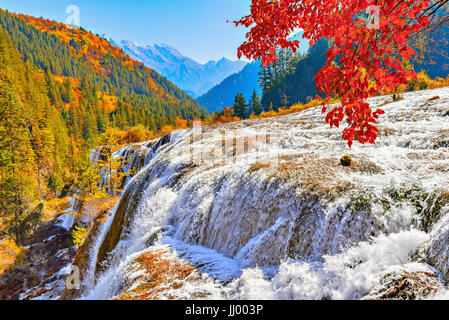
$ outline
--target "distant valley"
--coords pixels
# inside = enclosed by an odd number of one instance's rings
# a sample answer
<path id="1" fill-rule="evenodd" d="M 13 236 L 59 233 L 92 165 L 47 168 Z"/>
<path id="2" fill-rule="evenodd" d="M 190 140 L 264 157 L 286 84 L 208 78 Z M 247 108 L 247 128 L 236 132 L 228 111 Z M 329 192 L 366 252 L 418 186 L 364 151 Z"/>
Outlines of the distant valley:
<path id="1" fill-rule="evenodd" d="M 248 64 L 239 72 L 231 75 L 212 88 L 206 93 L 197 98 L 197 100 L 201 106 L 205 107 L 210 112 L 221 111 L 224 107 L 228 107 L 233 105 L 235 97 L 240 92 L 248 102 L 255 89 L 260 98 L 263 94 L 262 89 L 258 81 L 259 79 L 259 73 L 261 65 L 260 61 L 255 61 Z M 302 54 L 308 53 L 309 45 L 308 41 L 302 38 L 303 32 L 299 32 L 290 40 L 298 40 L 300 43 L 297 53 Z M 312 75 L 311 80 L 306 82 L 314 82 L 314 78 Z M 302 69 L 297 71 L 302 73 Z M 298 99 L 294 102 L 300 101 Z"/>

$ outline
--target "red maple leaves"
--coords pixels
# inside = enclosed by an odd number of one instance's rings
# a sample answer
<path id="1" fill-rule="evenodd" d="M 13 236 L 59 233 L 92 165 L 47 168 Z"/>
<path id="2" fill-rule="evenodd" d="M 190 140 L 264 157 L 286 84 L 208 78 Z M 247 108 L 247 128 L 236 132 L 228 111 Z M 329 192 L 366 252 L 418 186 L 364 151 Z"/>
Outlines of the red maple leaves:
<path id="1" fill-rule="evenodd" d="M 379 131 L 376 127 L 377 119 L 384 113 L 381 109 L 372 110 L 366 101 L 368 97 L 387 90 L 392 91 L 399 85 L 407 83 L 407 78 L 416 77 L 415 71 L 404 68 L 404 63 L 416 52 L 407 45 L 407 40 L 411 34 L 427 26 L 430 18 L 423 13 L 429 5 L 430 0 L 300 0 L 252 0 L 251 14 L 235 22 L 236 26 L 241 25 L 251 29 L 247 34 L 247 40 L 238 48 L 238 54 L 261 61 L 267 66 L 276 60 L 276 47 L 291 48 L 294 52 L 299 46 L 299 42 L 286 40 L 294 31 L 300 28 L 304 30 L 304 38 L 310 39 L 311 46 L 323 37 L 333 40 L 332 48 L 327 52 L 327 63 L 316 75 L 317 91 L 324 94 L 323 112 L 327 111 L 326 122 L 337 128 L 346 117 L 349 125 L 343 130 L 343 137 L 351 147 L 354 140 L 363 143 L 374 143 Z M 366 8 L 378 5 L 379 17 L 375 28 L 367 26 Z M 341 106 L 328 111 L 329 99 L 336 96 L 340 98 Z"/>

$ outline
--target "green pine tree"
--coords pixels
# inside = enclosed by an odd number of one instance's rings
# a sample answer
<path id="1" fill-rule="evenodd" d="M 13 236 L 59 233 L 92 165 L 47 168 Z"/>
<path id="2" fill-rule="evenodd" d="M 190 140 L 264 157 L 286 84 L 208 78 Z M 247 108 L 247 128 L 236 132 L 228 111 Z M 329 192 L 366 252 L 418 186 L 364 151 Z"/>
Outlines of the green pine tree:
<path id="1" fill-rule="evenodd" d="M 243 95 L 244 94 L 238 93 L 235 98 L 235 102 L 233 106 L 233 116 L 239 117 L 241 119 L 246 119 L 248 116 L 248 107 L 245 99 Z"/>
<path id="2" fill-rule="evenodd" d="M 254 89 L 253 93 L 252 98 L 251 97 L 253 111 L 255 115 L 259 115 L 263 110 L 261 104 L 261 102 L 256 90 Z"/>

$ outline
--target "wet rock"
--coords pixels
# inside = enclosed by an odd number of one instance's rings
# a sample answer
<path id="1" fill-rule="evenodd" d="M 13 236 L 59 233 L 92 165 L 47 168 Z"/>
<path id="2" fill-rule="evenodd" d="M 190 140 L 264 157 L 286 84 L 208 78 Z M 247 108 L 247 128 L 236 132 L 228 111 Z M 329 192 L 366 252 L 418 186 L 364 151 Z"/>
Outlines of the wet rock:
<path id="1" fill-rule="evenodd" d="M 449 284 L 449 219 L 449 207 L 446 207 L 446 213 L 443 217 L 438 223 L 435 227 L 433 231 L 434 237 L 430 242 L 427 248 L 427 262 L 436 268 L 442 275 L 443 279 L 448 286 Z"/>
<path id="2" fill-rule="evenodd" d="M 80 297 L 83 292 L 84 292 L 85 288 L 83 287 L 84 283 L 84 278 L 88 273 L 92 259 L 97 259 L 91 256 L 92 251 L 91 250 L 100 232 L 103 225 L 107 220 L 108 216 L 108 211 L 102 213 L 95 219 L 92 227 L 89 233 L 82 246 L 78 249 L 76 253 L 73 261 L 73 265 L 79 268 L 80 281 L 82 285 L 79 289 L 74 288 L 70 289 L 64 288 L 61 299 L 64 300 L 72 300 Z"/>
<path id="3" fill-rule="evenodd" d="M 126 236 L 126 235 L 129 230 L 130 223 L 134 217 L 134 214 L 137 210 L 139 204 L 145 193 L 145 186 L 147 186 L 150 181 L 162 173 L 158 168 L 147 168 L 139 172 L 122 194 L 113 218 L 112 222 L 106 235 L 98 252 L 95 273 L 96 277 L 113 261 L 107 259 L 108 254 L 114 249 L 122 237 Z M 191 170 L 192 165 L 186 165 L 179 168 L 179 173 L 171 177 L 168 182 L 169 185 L 174 185 L 185 175 Z"/>
<path id="4" fill-rule="evenodd" d="M 24 244 L 29 247 L 20 260 L 18 260 L 14 266 L 4 273 L 0 281 L 0 300 L 7 300 L 30 299 L 38 297 L 44 294 L 48 294 L 56 298 L 61 295 L 63 287 L 60 286 L 63 283 L 65 276 L 58 273 L 63 267 L 71 263 L 75 253 L 75 248 L 71 247 L 71 237 L 70 230 L 67 230 L 57 225 L 59 219 L 55 219 L 45 223 L 30 237 L 24 241 Z"/>
<path id="5" fill-rule="evenodd" d="M 437 275 L 429 271 L 419 271 L 415 272 L 394 272 L 386 275 L 376 287 L 364 298 L 370 300 L 410 300 L 423 299 L 432 295 L 444 289 L 444 287 L 439 281 Z"/>

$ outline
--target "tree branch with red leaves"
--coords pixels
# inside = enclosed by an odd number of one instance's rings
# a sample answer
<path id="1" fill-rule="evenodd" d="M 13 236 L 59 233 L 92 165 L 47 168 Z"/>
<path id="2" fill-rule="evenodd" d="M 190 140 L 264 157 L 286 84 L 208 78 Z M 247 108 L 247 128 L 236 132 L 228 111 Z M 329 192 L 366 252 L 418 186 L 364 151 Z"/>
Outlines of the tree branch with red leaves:
<path id="1" fill-rule="evenodd" d="M 309 39 L 311 46 L 323 37 L 332 40 L 332 45 L 327 54 L 327 63 L 316 75 L 317 92 L 323 95 L 323 112 L 327 112 L 326 121 L 331 126 L 339 127 L 344 119 L 348 118 L 348 124 L 341 137 L 347 141 L 350 148 L 355 140 L 361 143 L 375 143 L 379 131 L 376 127 L 378 117 L 384 113 L 381 109 L 373 110 L 367 101 L 368 97 L 387 91 L 393 91 L 398 85 L 406 84 L 410 77 L 416 78 L 416 73 L 403 67 L 415 53 L 407 41 L 429 27 L 430 21 L 440 7 L 445 5 L 449 0 L 325 0 L 252 0 L 251 13 L 234 24 L 250 28 L 246 40 L 238 49 L 239 58 L 243 55 L 250 59 L 261 60 L 266 67 L 276 60 L 276 47 L 289 48 L 295 51 L 299 46 L 299 40 L 287 40 L 296 30 L 304 29 L 303 38 Z M 379 23 L 374 28 L 367 23 L 369 16 L 366 9 L 376 5 L 379 12 Z M 342 105 L 329 110 L 329 100 L 337 95 L 340 99 Z"/>

